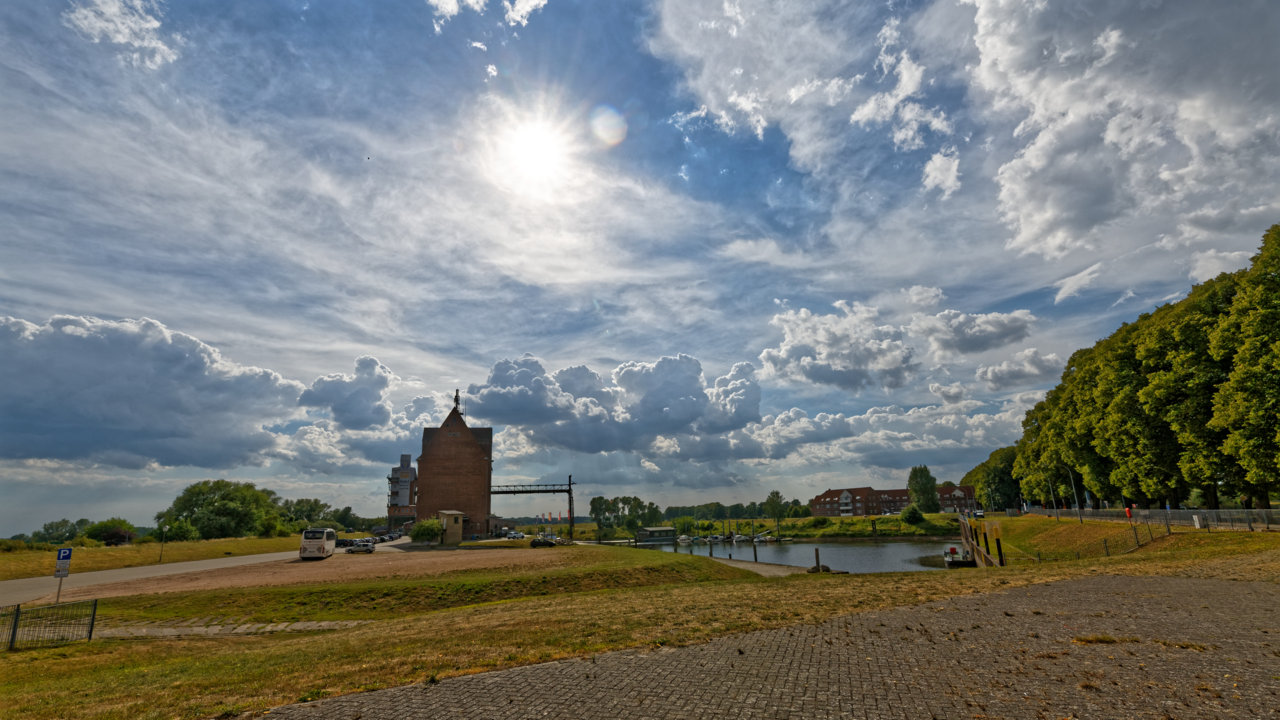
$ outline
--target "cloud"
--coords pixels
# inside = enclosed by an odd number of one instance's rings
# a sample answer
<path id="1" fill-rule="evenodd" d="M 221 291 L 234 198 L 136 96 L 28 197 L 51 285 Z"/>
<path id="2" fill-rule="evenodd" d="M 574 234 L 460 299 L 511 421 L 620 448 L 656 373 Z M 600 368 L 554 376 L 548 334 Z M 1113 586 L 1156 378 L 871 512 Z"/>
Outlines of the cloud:
<path id="1" fill-rule="evenodd" d="M 355 375 L 332 374 L 316 379 L 297 401 L 301 407 L 326 407 L 341 428 L 359 430 L 387 424 L 391 417 L 391 405 L 386 396 L 388 389 L 395 375 L 374 357 L 362 356 L 355 361 Z"/>
<path id="2" fill-rule="evenodd" d="M 966 393 L 966 390 L 962 383 L 953 383 L 948 385 L 944 385 L 937 383 L 930 383 L 929 387 L 929 391 L 943 400 L 946 404 L 954 404 L 963 400 Z"/>
<path id="3" fill-rule="evenodd" d="M 912 350 L 906 343 L 900 328 L 876 323 L 878 312 L 873 308 L 857 303 L 838 301 L 833 305 L 840 312 L 819 316 L 805 308 L 774 315 L 771 324 L 782 329 L 785 338 L 775 347 L 761 352 L 760 359 L 767 371 L 776 376 L 835 386 L 855 392 L 875 384 L 888 388 L 901 387 L 915 367 Z"/>
<path id="4" fill-rule="evenodd" d="M 548 0 L 516 0 L 512 1 L 504 0 L 505 18 L 509 25 L 518 25 L 523 26 L 527 25 L 529 16 L 546 5 Z"/>
<path id="5" fill-rule="evenodd" d="M 946 358 L 956 354 L 966 354 L 980 352 L 1021 340 L 1027 337 L 1036 318 L 1028 310 L 1019 310 L 1009 313 L 968 314 L 955 310 L 946 310 L 931 316 L 919 314 L 913 316 L 909 326 L 911 333 L 927 339 L 931 352 L 940 357 Z"/>
<path id="6" fill-rule="evenodd" d="M 95 43 L 105 41 L 124 47 L 119 56 L 121 60 L 131 65 L 154 70 L 177 59 L 179 55 L 173 46 L 182 44 L 182 37 L 172 34 L 166 43 L 159 34 L 162 3 L 145 0 L 91 0 L 86 3 L 75 3 L 62 16 L 65 24 L 86 36 Z"/>
<path id="7" fill-rule="evenodd" d="M 1048 380 L 1061 371 L 1064 362 L 1055 354 L 1041 355 L 1036 348 L 1029 348 L 1015 354 L 1012 361 L 1004 361 L 998 365 L 979 367 L 975 374 L 976 379 L 985 382 L 990 390 L 1000 390 L 1019 385 Z"/>
<path id="8" fill-rule="evenodd" d="M 949 198 L 951 194 L 959 190 L 961 185 L 959 178 L 959 160 L 954 150 L 948 151 L 944 150 L 933 155 L 925 166 L 922 182 L 925 190 L 936 189 L 941 190 L 943 199 Z"/>
<path id="9" fill-rule="evenodd" d="M 687 354 L 661 358 L 655 362 L 628 361 L 617 366 L 607 379 L 584 366 L 573 366 L 549 374 L 538 359 L 528 355 L 517 361 L 505 360 L 496 363 L 485 384 L 468 387 L 468 408 L 472 417 L 507 424 L 517 437 L 503 440 L 527 455 L 541 447 L 569 449 L 585 453 L 631 451 L 659 456 L 678 445 L 709 447 L 726 441 L 722 436 L 760 419 L 760 391 L 752 364 L 738 362 L 726 375 L 705 383 L 700 362 Z"/>
<path id="10" fill-rule="evenodd" d="M 1053 283 L 1059 290 L 1054 299 L 1054 305 L 1059 304 L 1064 300 L 1077 295 L 1092 284 L 1102 269 L 1102 263 L 1098 262 L 1075 274 Z"/>
<path id="11" fill-rule="evenodd" d="M 1189 277 L 1197 282 L 1202 282 L 1211 279 L 1224 272 L 1232 272 L 1247 266 L 1252 254 L 1246 251 L 1232 252 L 1222 252 L 1215 249 L 1192 253 Z"/>
<path id="12" fill-rule="evenodd" d="M 974 42 L 980 57 L 973 74 L 974 94 L 988 96 L 993 118 L 1018 117 L 1015 135 L 1024 143 L 997 173 L 1000 213 L 1013 232 L 1008 244 L 1014 249 L 1055 257 L 1080 248 L 1097 247 L 1110 239 L 1105 228 L 1128 216 L 1141 215 L 1175 224 L 1200 208 L 1231 201 L 1275 207 L 1274 186 L 1280 172 L 1255 161 L 1280 151 L 1280 116 L 1257 110 L 1280 105 L 1280 82 L 1270 70 L 1280 64 L 1280 47 L 1268 40 L 1278 28 L 1273 6 L 1266 0 L 1213 6 L 1188 0 L 1133 5 L 1100 0 L 1072 3 L 1027 3 L 968 0 L 976 8 Z M 1203 53 L 1204 47 L 1233 48 L 1230 52 Z"/>
<path id="13" fill-rule="evenodd" d="M 895 53 L 889 51 L 900 42 L 899 21 L 895 18 L 886 23 L 878 35 L 880 53 L 877 63 L 885 74 L 893 72 L 897 79 L 895 87 L 889 91 L 874 94 L 854 110 L 849 119 L 850 124 L 867 125 L 892 123 L 894 145 L 900 150 L 916 150 L 924 146 L 920 133 L 922 125 L 943 136 L 951 134 L 952 126 L 942 111 L 926 108 L 910 99 L 920 94 L 925 68 L 913 60 L 905 50 Z"/>
<path id="14" fill-rule="evenodd" d="M 269 370 L 235 364 L 195 337 L 174 331 L 151 319 L 112 321 L 89 317 L 56 316 L 42 326 L 8 316 L 0 321 L 0 375 L 21 381 L 0 384 L 0 456 L 11 458 L 49 458 L 90 461 L 136 469 L 155 465 L 218 468 L 263 464 L 277 447 L 277 436 L 266 428 L 293 419 L 302 386 Z"/>

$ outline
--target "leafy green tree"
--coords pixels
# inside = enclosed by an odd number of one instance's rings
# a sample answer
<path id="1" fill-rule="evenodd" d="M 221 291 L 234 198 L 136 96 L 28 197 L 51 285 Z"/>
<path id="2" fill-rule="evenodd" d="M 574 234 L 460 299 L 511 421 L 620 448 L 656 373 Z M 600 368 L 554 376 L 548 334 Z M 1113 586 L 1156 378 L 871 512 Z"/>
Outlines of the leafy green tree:
<path id="1" fill-rule="evenodd" d="M 125 519 L 113 517 L 109 519 L 92 524 L 85 531 L 85 536 L 108 545 L 116 545 L 130 543 L 137 536 L 136 528 Z"/>
<path id="2" fill-rule="evenodd" d="M 299 521 L 309 524 L 313 524 L 326 519 L 331 519 L 332 509 L 328 504 L 318 499 L 308 498 L 300 499 L 285 499 L 280 502 L 280 514 L 283 519 L 294 522 Z"/>
<path id="3" fill-rule="evenodd" d="M 908 490 L 912 503 L 922 512 L 930 512 L 935 513 L 940 511 L 941 507 L 937 491 L 937 481 L 925 465 L 911 467 L 908 482 Z"/>
<path id="4" fill-rule="evenodd" d="M 39 530 L 33 531 L 32 538 L 34 542 L 59 543 L 67 542 L 79 535 L 91 524 L 87 519 L 74 523 L 66 518 L 45 523 Z"/>
<path id="5" fill-rule="evenodd" d="M 426 520 L 420 521 L 413 526 L 410 531 L 410 537 L 415 543 L 432 542 L 437 540 L 443 535 L 443 526 L 438 518 L 431 518 Z"/>
<path id="6" fill-rule="evenodd" d="M 1195 287 L 1184 301 L 1162 307 L 1152 314 L 1138 344 L 1138 358 L 1143 362 L 1148 382 L 1139 395 L 1146 410 L 1164 419 L 1176 435 L 1180 448 L 1178 463 L 1184 486 L 1198 491 L 1202 502 L 1211 509 L 1219 508 L 1219 494 L 1238 495 L 1244 484 L 1244 469 L 1223 450 L 1227 432 L 1212 425 L 1214 397 L 1219 387 L 1225 383 L 1231 371 L 1229 358 L 1215 358 L 1210 350 L 1210 335 L 1229 312 L 1242 272 L 1222 275 Z"/>
<path id="7" fill-rule="evenodd" d="M 1280 488 L 1280 438 L 1276 429 L 1280 424 L 1280 225 L 1274 225 L 1264 234 L 1262 246 L 1241 279 L 1229 312 L 1212 332 L 1210 350 L 1215 360 L 1230 360 L 1231 370 L 1225 382 L 1220 385 L 1214 399 L 1214 412 L 1210 427 L 1227 433 L 1222 449 L 1244 469 L 1243 494 L 1263 508 L 1270 508 L 1269 495 Z"/>
<path id="8" fill-rule="evenodd" d="M 190 485 L 176 498 L 171 506 L 157 515 L 157 523 L 166 518 L 189 521 L 205 539 L 247 536 L 261 531 L 264 519 L 276 511 L 277 496 L 271 491 L 257 488 L 253 483 L 236 482 L 221 479 L 201 481 Z"/>
<path id="9" fill-rule="evenodd" d="M 976 466 L 965 475 L 960 484 L 973 487 L 975 498 L 982 507 L 989 509 L 1003 509 L 1017 506 L 1019 491 L 1019 485 L 1013 474 L 1013 467 L 1016 456 L 1016 447 L 1010 446 L 993 451 L 985 461 Z"/>
<path id="10" fill-rule="evenodd" d="M 776 529 L 780 527 L 780 520 L 787 515 L 788 506 L 781 492 L 777 490 L 773 490 L 768 495 L 766 499 L 761 505 L 764 515 L 769 518 L 774 519 Z"/>

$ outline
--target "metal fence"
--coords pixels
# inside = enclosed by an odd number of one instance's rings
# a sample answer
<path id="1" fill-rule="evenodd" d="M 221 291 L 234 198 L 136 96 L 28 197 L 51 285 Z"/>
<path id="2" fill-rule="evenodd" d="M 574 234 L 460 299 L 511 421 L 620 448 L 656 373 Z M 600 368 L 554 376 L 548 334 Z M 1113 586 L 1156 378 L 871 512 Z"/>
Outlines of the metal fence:
<path id="1" fill-rule="evenodd" d="M 1210 531 L 1215 530 L 1280 530 L 1280 511 L 1272 509 L 1242 509 L 1220 510 L 1196 509 L 1153 509 L 1132 509 L 1133 521 L 1152 524 L 1186 526 Z M 1074 508 L 1029 508 L 1029 513 L 1060 517 L 1064 519 L 1080 516 L 1089 519 L 1129 521 L 1123 508 L 1115 509 L 1099 509 L 1085 508 L 1078 510 Z"/>
<path id="2" fill-rule="evenodd" d="M 54 646 L 82 640 L 91 641 L 96 617 L 97 599 L 76 602 L 25 608 L 19 605 L 0 607 L 0 640 L 5 641 L 9 650 L 14 650 Z"/>

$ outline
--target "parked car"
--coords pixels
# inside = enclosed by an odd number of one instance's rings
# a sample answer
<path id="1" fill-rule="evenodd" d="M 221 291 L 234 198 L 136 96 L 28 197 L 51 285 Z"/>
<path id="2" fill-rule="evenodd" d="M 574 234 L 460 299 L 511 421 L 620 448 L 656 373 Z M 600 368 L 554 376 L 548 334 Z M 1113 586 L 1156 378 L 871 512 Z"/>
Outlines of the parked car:
<path id="1" fill-rule="evenodd" d="M 355 541 L 350 538 L 338 538 L 336 541 L 336 547 L 340 548 L 344 548 L 349 547 L 353 545 Z"/>
<path id="2" fill-rule="evenodd" d="M 530 546 L 535 548 L 540 547 L 554 547 L 556 543 L 552 540 L 544 538 L 535 538 L 530 541 Z"/>
<path id="3" fill-rule="evenodd" d="M 369 542 L 356 542 L 346 549 L 346 553 L 373 553 L 375 550 L 373 543 Z"/>
<path id="4" fill-rule="evenodd" d="M 516 531 L 512 531 L 507 534 L 508 539 L 515 539 L 519 540 L 521 539 L 525 539 L 525 534 L 521 532 Z"/>
<path id="5" fill-rule="evenodd" d="M 985 513 L 983 509 L 976 509 L 974 512 L 974 516 L 977 518 L 981 518 L 985 517 Z"/>

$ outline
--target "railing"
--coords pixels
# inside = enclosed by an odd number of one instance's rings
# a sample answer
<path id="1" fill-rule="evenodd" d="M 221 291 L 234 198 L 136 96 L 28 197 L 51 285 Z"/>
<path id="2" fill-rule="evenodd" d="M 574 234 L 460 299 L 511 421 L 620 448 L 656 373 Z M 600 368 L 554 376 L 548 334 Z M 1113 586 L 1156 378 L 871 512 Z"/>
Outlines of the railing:
<path id="1" fill-rule="evenodd" d="M 1280 511 L 1272 509 L 1242 509 L 1220 510 L 1198 509 L 1152 509 L 1132 509 L 1133 521 L 1145 523 L 1184 526 L 1207 530 L 1280 530 Z M 1123 508 L 1116 509 L 1070 508 L 1033 508 L 1028 509 L 1028 513 L 1060 517 L 1064 520 L 1080 517 L 1102 520 L 1130 521 Z"/>
<path id="2" fill-rule="evenodd" d="M 70 603 L 24 608 L 19 605 L 0 607 L 0 639 L 6 642 L 9 650 L 14 650 L 54 646 L 82 640 L 91 640 L 96 617 L 97 599 Z"/>

